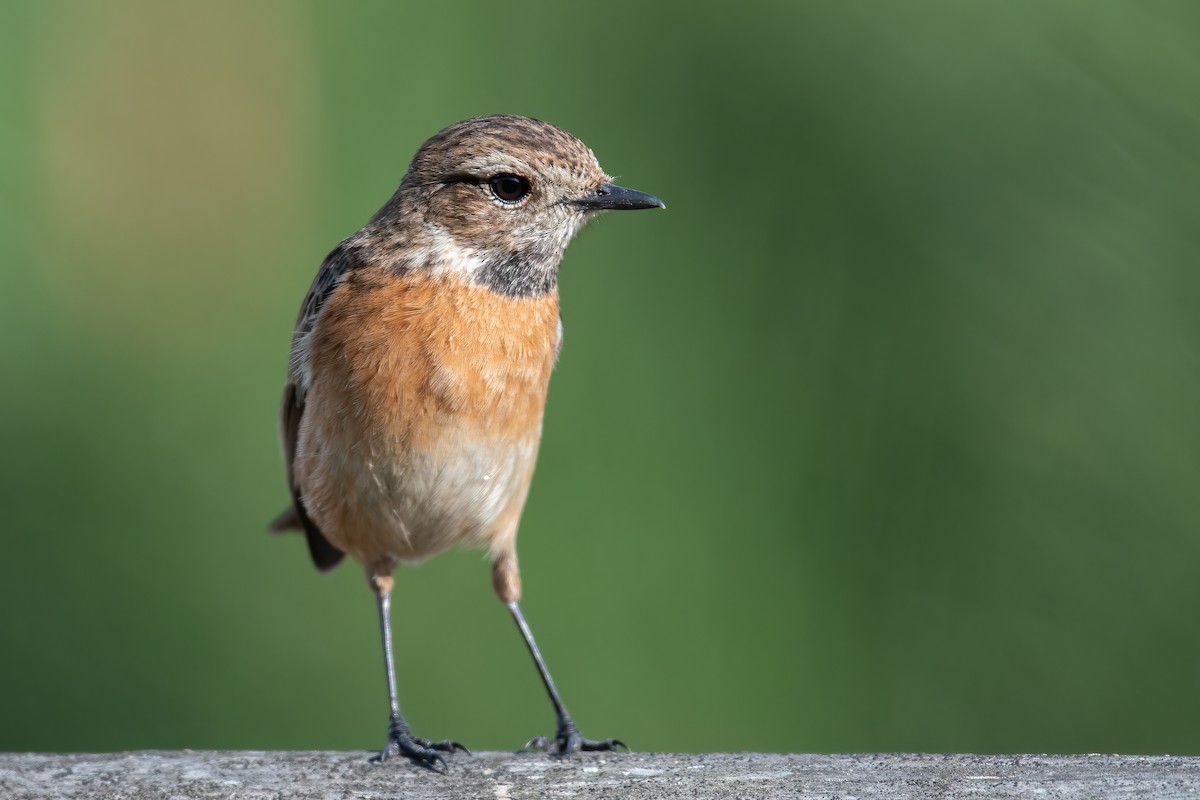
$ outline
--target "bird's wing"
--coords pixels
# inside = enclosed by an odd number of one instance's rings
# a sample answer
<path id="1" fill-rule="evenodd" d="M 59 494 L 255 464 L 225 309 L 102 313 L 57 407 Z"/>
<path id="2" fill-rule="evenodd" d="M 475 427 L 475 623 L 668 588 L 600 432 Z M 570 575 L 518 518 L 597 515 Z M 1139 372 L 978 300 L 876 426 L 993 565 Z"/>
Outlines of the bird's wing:
<path id="1" fill-rule="evenodd" d="M 333 569 L 345 554 L 329 542 L 314 522 L 308 517 L 302 500 L 303 492 L 294 475 L 294 457 L 310 379 L 308 372 L 308 339 L 325 304 L 342 278 L 359 263 L 353 251 L 344 242 L 326 257 L 311 286 L 300 309 L 292 344 L 287 383 L 284 390 L 280 413 L 280 434 L 289 487 L 294 504 L 271 523 L 270 529 L 276 531 L 299 529 L 305 532 L 313 563 L 321 570 Z"/>

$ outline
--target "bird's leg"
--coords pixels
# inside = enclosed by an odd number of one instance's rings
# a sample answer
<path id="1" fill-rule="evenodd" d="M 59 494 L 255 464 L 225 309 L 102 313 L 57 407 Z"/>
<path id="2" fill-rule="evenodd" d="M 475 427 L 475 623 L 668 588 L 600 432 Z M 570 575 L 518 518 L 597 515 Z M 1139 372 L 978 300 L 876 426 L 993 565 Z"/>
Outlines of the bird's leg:
<path id="1" fill-rule="evenodd" d="M 525 744 L 525 749 L 538 748 L 570 758 L 573 753 L 580 751 L 610 751 L 628 747 L 619 739 L 608 739 L 596 741 L 583 738 L 568 712 L 555 685 L 530 629 L 519 606 L 520 583 L 514 556 L 498 560 L 493 566 L 493 581 L 497 593 L 506 604 L 518 627 L 537 668 L 544 686 L 556 712 L 557 721 L 556 732 L 553 739 L 543 736 L 535 737 Z"/>
<path id="2" fill-rule="evenodd" d="M 459 750 L 469 753 L 468 749 L 456 741 L 446 741 L 434 742 L 414 736 L 400 709 L 396 687 L 390 618 L 390 594 L 393 584 L 391 576 L 376 576 L 371 578 L 372 587 L 376 594 L 389 697 L 390 711 L 387 744 L 376 759 L 381 762 L 392 756 L 403 754 L 416 762 L 433 769 L 439 763 L 444 771 L 447 767 L 445 759 L 441 753 L 452 753 Z"/>

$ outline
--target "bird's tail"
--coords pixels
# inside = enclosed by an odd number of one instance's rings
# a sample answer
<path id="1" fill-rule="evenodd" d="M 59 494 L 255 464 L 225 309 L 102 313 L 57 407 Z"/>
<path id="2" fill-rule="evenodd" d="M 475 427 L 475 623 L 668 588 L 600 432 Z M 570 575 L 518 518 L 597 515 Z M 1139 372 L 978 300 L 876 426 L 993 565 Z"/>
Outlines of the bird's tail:
<path id="1" fill-rule="evenodd" d="M 333 568 L 342 560 L 344 553 L 328 541 L 314 523 L 310 520 L 297 501 L 288 507 L 268 525 L 268 531 L 275 533 L 294 531 L 301 531 L 305 534 L 311 557 L 316 567 L 321 571 L 327 571 Z"/>
<path id="2" fill-rule="evenodd" d="M 294 530 L 299 531 L 304 529 L 302 521 L 296 510 L 295 505 L 291 504 L 281 513 L 268 524 L 268 531 L 275 533 L 280 533 Z"/>

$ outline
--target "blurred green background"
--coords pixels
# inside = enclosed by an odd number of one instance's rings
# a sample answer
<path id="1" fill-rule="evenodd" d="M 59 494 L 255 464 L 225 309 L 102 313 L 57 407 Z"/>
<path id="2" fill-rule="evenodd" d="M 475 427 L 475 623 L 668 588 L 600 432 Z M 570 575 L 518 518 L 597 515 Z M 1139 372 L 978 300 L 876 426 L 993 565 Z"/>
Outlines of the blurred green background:
<path id="1" fill-rule="evenodd" d="M 1200 3 L 1083 1 L 448 4 L 124 1 L 5 3 L 0 14 L 0 497 L 5 545 L 0 563 L 0 750 L 380 747 L 387 717 L 372 597 L 355 565 L 316 575 L 299 537 L 268 537 L 263 526 L 287 501 L 275 425 L 294 314 L 323 255 L 383 204 L 423 139 L 460 118 L 499 111 L 543 117 L 579 135 L 622 182 L 664 197 L 667 212 L 604 218 L 573 244 L 561 274 L 567 342 L 552 388 L 541 461 L 520 537 L 527 615 L 583 733 L 623 738 L 638 750 L 1200 752 L 1200 314 Z M 507 750 L 553 728 L 551 710 L 480 554 L 454 552 L 398 574 L 396 635 L 401 701 L 418 734 Z"/>

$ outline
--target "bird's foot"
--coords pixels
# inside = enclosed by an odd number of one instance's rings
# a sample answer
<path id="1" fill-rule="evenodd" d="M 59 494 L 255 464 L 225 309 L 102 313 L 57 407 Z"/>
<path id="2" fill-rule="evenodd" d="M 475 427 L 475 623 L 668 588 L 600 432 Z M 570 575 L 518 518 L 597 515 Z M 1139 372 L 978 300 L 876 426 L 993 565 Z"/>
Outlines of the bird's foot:
<path id="1" fill-rule="evenodd" d="M 394 756 L 404 755 L 416 763 L 436 771 L 440 764 L 440 771 L 447 772 L 447 763 L 442 753 L 466 752 L 470 756 L 470 750 L 457 741 L 447 740 L 436 742 L 414 736 L 408 726 L 400 720 L 393 718 L 389 725 L 387 745 L 374 760 L 381 763 Z"/>
<path id="2" fill-rule="evenodd" d="M 553 739 L 543 736 L 536 737 L 527 742 L 524 749 L 537 749 L 569 759 L 576 751 L 615 751 L 620 748 L 629 749 L 625 743 L 617 739 L 608 739 L 596 741 L 586 739 L 582 737 L 573 721 L 568 718 L 559 720 L 557 731 Z"/>

